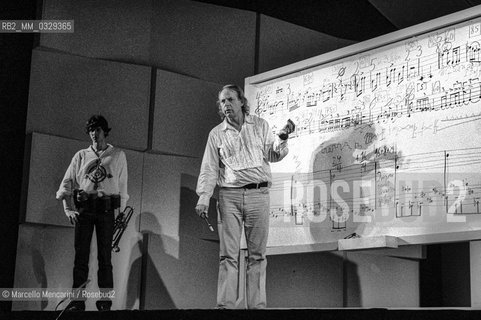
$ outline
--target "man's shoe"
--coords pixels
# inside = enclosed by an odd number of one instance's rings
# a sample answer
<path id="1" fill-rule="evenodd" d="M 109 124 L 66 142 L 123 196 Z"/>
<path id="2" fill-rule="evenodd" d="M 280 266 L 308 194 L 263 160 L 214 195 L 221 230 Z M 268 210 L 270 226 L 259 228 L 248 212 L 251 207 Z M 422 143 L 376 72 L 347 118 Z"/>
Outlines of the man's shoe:
<path id="1" fill-rule="evenodd" d="M 96 306 L 99 311 L 110 311 L 111 309 L 112 302 L 110 301 L 96 301 Z"/>
<path id="2" fill-rule="evenodd" d="M 85 302 L 83 301 L 71 301 L 67 306 L 65 309 L 66 312 L 72 312 L 85 311 Z"/>

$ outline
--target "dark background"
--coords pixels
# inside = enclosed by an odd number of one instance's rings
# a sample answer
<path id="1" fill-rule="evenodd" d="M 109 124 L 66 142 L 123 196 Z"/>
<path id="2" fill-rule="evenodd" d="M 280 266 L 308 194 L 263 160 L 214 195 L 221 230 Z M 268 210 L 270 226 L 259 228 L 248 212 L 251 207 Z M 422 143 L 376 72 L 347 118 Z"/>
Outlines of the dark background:
<path id="1" fill-rule="evenodd" d="M 357 41 L 363 41 L 477 5 L 481 4 L 481 0 L 398 0 L 394 1 L 378 0 L 279 0 L 275 1 L 235 0 L 194 0 L 196 1 L 253 11 L 337 37 Z M 25 136 L 25 129 L 28 101 L 30 66 L 31 54 L 36 42 L 34 34 L 20 34 L 0 33 L 0 106 L 1 114 L 0 137 L 1 155 L 0 182 L 1 208 L 0 233 L 0 288 L 11 288 L 13 284 L 17 243 L 18 228 L 24 160 Z M 436 267 L 443 263 L 443 252 L 460 249 L 465 250 L 466 246 L 462 244 L 428 246 L 428 258 L 421 263 L 421 306 L 443 306 L 442 285 L 442 268 Z M 23 0 L 17 1 L 5 0 L 0 2 L 0 20 L 35 20 L 40 16 L 36 13 L 42 6 L 41 2 Z M 11 303 L 0 303 L 0 310 L 10 310 Z M 469 273 L 469 261 L 467 267 Z"/>

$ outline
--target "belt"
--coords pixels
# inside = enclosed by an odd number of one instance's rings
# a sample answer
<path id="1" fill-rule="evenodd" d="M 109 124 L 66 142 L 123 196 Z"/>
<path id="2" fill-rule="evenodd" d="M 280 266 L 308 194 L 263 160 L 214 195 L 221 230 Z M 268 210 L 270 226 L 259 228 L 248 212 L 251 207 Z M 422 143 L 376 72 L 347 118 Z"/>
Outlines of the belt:
<path id="1" fill-rule="evenodd" d="M 76 195 L 82 190 L 74 190 L 74 201 L 77 208 L 83 208 L 89 211 L 95 212 L 95 211 L 99 212 L 113 210 L 120 207 L 120 195 L 114 195 L 98 197 L 98 194 L 87 194 L 85 193 L 79 197 Z"/>
<path id="2" fill-rule="evenodd" d="M 226 188 L 239 189 L 258 189 L 264 187 L 268 187 L 268 182 L 262 182 L 260 183 L 253 183 L 249 184 L 239 187 L 228 187 Z"/>

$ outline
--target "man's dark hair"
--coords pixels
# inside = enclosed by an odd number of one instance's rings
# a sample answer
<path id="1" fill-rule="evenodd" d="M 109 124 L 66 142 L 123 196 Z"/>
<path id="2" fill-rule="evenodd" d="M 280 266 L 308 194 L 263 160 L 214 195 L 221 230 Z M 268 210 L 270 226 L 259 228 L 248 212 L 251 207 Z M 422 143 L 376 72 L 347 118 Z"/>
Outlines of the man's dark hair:
<path id="1" fill-rule="evenodd" d="M 86 133 L 89 134 L 89 132 L 99 127 L 104 131 L 105 138 L 106 136 L 107 138 L 109 131 L 110 133 L 111 128 L 108 127 L 108 123 L 106 119 L 101 115 L 92 115 L 86 123 L 85 130 L 86 128 Z"/>

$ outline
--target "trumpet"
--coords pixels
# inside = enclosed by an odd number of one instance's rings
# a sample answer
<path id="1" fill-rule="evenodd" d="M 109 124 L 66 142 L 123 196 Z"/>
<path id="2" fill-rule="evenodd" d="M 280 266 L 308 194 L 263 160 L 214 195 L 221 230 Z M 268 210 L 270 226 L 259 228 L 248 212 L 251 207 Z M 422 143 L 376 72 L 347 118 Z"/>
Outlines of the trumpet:
<path id="1" fill-rule="evenodd" d="M 112 251 L 114 252 L 118 252 L 120 251 L 119 244 L 121 238 L 125 230 L 126 229 L 134 211 L 133 207 L 127 206 L 124 210 L 123 212 L 119 213 L 119 214 L 115 220 L 114 225 L 114 229 L 112 243 Z"/>

